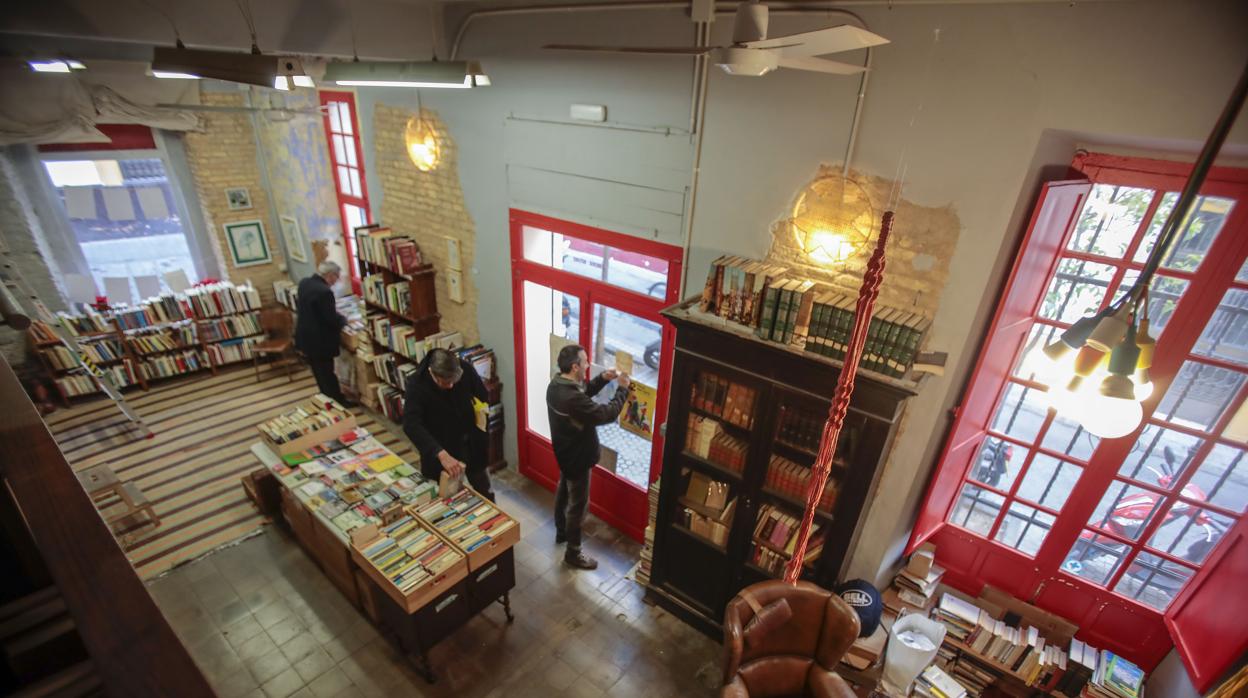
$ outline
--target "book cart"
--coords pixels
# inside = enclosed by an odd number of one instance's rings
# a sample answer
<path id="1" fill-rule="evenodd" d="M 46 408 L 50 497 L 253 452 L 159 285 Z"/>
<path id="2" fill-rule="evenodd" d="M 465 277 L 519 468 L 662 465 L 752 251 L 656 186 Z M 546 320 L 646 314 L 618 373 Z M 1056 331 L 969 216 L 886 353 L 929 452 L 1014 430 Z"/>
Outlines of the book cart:
<path id="1" fill-rule="evenodd" d="M 760 340 L 751 329 L 699 311 L 695 299 L 663 311 L 676 330 L 675 354 L 656 527 L 649 597 L 706 634 L 718 637 L 725 605 L 741 588 L 768 579 L 783 577 L 804 508 L 805 487 L 840 370 L 839 361 L 779 343 Z M 829 589 L 843 574 L 846 556 L 859 535 L 866 503 L 873 496 L 906 400 L 916 393 L 920 384 L 861 370 L 827 487 L 818 508 L 802 577 Z"/>
<path id="2" fill-rule="evenodd" d="M 468 548 L 442 530 L 446 517 L 434 518 L 426 508 L 443 501 L 433 496 L 411 504 L 389 508 L 376 518 L 346 532 L 320 510 L 309 506 L 310 497 L 281 476 L 282 457 L 334 439 L 356 427 L 353 421 L 279 445 L 266 438 L 255 444 L 251 450 L 276 479 L 280 496 L 279 515 L 300 545 L 340 591 L 378 627 L 390 632 L 427 682 L 436 680 L 427 652 L 491 604 L 500 603 L 508 623 L 514 621 L 509 594 L 515 583 L 514 546 L 520 539 L 520 524 L 491 503 L 491 515 L 506 522 L 505 530 Z M 412 558 L 412 569 L 421 575 L 417 583 L 408 582 L 410 578 L 387 576 L 369 556 L 387 536 L 398 540 L 413 536 L 437 541 L 439 561 L 433 568 L 425 568 L 419 558 Z M 480 496 L 466 487 L 460 497 Z M 420 485 L 435 493 L 436 485 L 422 481 Z M 389 451 L 386 458 L 399 459 Z"/>

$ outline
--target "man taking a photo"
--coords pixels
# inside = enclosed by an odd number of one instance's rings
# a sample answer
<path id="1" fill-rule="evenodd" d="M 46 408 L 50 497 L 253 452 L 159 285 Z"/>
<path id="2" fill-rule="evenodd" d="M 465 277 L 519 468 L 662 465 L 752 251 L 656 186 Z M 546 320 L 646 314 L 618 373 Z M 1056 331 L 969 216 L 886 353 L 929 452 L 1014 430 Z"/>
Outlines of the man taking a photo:
<path id="1" fill-rule="evenodd" d="M 569 345 L 560 350 L 557 359 L 559 374 L 554 377 L 548 387 L 546 396 L 553 448 L 560 472 L 555 504 L 556 543 L 568 543 L 564 559 L 566 564 L 579 569 L 591 570 L 597 568 L 597 562 L 582 552 L 582 524 L 588 504 L 591 473 L 599 458 L 599 443 L 596 427 L 616 421 L 625 402 L 630 381 L 629 376 L 612 369 L 604 371 L 586 384 L 590 364 L 585 350 L 577 345 Z M 596 403 L 591 399 L 614 379 L 618 389 L 607 404 Z"/>

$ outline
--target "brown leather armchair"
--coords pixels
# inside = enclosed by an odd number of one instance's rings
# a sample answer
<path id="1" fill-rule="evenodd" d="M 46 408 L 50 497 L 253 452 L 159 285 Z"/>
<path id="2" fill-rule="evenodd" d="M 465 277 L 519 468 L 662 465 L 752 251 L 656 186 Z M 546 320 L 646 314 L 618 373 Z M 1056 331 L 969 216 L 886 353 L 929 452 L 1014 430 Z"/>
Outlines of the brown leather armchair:
<path id="1" fill-rule="evenodd" d="M 849 686 L 834 670 L 841 658 L 859 636 L 860 622 L 856 612 L 838 596 L 809 582 L 800 582 L 794 587 L 776 579 L 753 585 L 742 592 L 753 598 L 734 597 L 726 607 L 724 627 L 725 662 L 721 698 L 801 696 L 808 698 L 854 698 L 855 694 Z M 754 608 L 763 608 L 785 598 L 793 613 L 785 623 L 747 645 L 743 630 L 755 614 Z"/>

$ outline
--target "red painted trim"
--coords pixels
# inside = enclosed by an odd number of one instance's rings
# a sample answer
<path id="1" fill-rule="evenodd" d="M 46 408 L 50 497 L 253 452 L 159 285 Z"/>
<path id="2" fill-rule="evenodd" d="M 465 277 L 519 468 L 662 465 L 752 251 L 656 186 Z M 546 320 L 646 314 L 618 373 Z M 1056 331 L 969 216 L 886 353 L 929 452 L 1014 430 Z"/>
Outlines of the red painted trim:
<path id="1" fill-rule="evenodd" d="M 559 473 L 548 440 L 527 428 L 527 390 L 545 387 L 527 385 L 527 360 L 524 343 L 524 281 L 532 282 L 578 298 L 581 306 L 578 340 L 583 346 L 592 347 L 592 310 L 595 305 L 608 306 L 660 324 L 663 328 L 654 425 L 663 424 L 667 415 L 674 330 L 658 312 L 677 301 L 683 251 L 678 247 L 520 210 L 512 209 L 509 216 L 513 291 L 513 326 L 516 366 L 519 471 L 549 489 L 555 489 Z M 658 299 L 604 282 L 526 260 L 523 256 L 523 229 L 526 225 L 625 251 L 656 257 L 668 263 L 666 299 Z M 590 512 L 635 540 L 642 542 L 648 515 L 648 495 L 646 489 L 603 469 L 597 469 L 591 487 Z M 657 479 L 661 470 L 662 438 L 656 433 L 652 444 L 649 483 Z"/>
<path id="2" fill-rule="evenodd" d="M 318 94 L 320 104 L 323 108 L 332 103 L 344 102 L 348 105 L 353 133 L 349 135 L 333 132 L 328 112 L 323 113 L 322 117 L 330 165 L 330 176 L 335 189 L 343 233 L 343 240 L 349 255 L 348 264 L 351 283 L 354 293 L 360 295 L 362 290 L 358 264 L 355 258 L 353 232 L 348 223 L 344 206 L 351 205 L 363 210 L 365 223 L 373 223 L 373 218 L 369 202 L 362 147 L 361 130 L 356 107 L 355 94 L 348 91 L 336 91 L 320 90 Z M 340 135 L 350 141 L 356 152 L 357 166 L 353 167 L 346 163 L 338 163 L 333 145 L 333 135 Z M 359 176 L 361 193 L 358 197 L 344 192 L 338 176 L 337 166 L 341 165 L 357 170 Z"/>
<path id="3" fill-rule="evenodd" d="M 151 127 L 135 124 L 96 124 L 95 127 L 111 140 L 105 143 L 53 143 L 41 144 L 37 146 L 39 152 L 77 152 L 127 150 L 156 150 L 156 145 Z"/>

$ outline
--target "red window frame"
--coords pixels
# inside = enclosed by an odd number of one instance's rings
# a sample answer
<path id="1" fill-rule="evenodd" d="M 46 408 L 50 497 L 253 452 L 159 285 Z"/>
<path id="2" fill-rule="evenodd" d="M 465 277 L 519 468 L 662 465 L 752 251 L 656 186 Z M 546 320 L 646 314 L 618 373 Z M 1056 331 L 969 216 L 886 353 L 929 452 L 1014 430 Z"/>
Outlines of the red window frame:
<path id="1" fill-rule="evenodd" d="M 523 322 L 524 314 L 524 282 L 529 281 L 581 298 L 579 343 L 588 348 L 592 347 L 590 308 L 595 304 L 601 304 L 660 324 L 662 328 L 655 416 L 652 424 L 659 425 L 666 421 L 675 330 L 658 312 L 678 300 L 683 254 L 680 247 L 515 209 L 510 210 L 510 236 L 513 285 L 513 306 L 517 393 L 519 471 L 549 489 L 555 490 L 559 475 L 549 440 L 528 428 L 527 390 L 545 391 L 545 385 L 527 386 L 527 369 Z M 605 282 L 531 261 L 524 257 L 524 226 L 529 226 L 609 247 L 623 253 L 638 253 L 662 259 L 669 263 L 665 298 L 656 298 Z M 642 542 L 649 511 L 647 490 L 599 467 L 591 483 L 590 511 L 636 541 Z M 656 431 L 653 436 L 648 484 L 652 484 L 661 473 L 663 445 L 662 435 Z"/>
<path id="2" fill-rule="evenodd" d="M 357 113 L 354 93 L 347 91 L 322 91 L 318 94 L 323 113 L 323 121 L 331 168 L 331 178 L 334 184 L 343 231 L 343 239 L 347 253 L 348 271 L 354 293 L 361 294 L 361 284 L 355 251 L 353 231 L 349 224 L 345 206 L 351 205 L 363 211 L 365 224 L 373 223 L 364 168 L 364 161 L 360 135 L 360 125 Z M 351 133 L 333 130 L 329 109 L 335 108 L 339 104 L 347 104 L 351 126 Z M 335 136 L 343 138 L 346 144 L 354 150 L 355 164 L 338 160 L 334 144 Z M 349 191 L 344 191 L 340 175 L 340 167 L 358 175 L 360 194 L 356 195 Z"/>
<path id="3" fill-rule="evenodd" d="M 1063 570 L 1062 563 L 1095 512 L 1104 494 L 1116 481 L 1137 484 L 1117 472 L 1145 427 L 1159 423 L 1152 414 L 1184 362 L 1192 360 L 1192 349 L 1228 289 L 1248 289 L 1235 278 L 1248 254 L 1248 171 L 1214 167 L 1200 193 L 1233 199 L 1237 202 L 1194 275 L 1162 270 L 1166 275 L 1190 280 L 1159 341 L 1153 371 L 1154 395 L 1144 402 L 1145 420 L 1139 429 L 1122 439 L 1102 440 L 1083 466 L 1082 473 L 1034 558 L 993 539 L 1031 460 L 1023 464 L 1009 489 L 998 492 L 1007 498 L 986 537 L 949 522 L 965 482 L 976 465 L 1006 383 L 1037 386 L 1012 375 L 1060 259 L 1073 257 L 1101 263 L 1106 260 L 1065 249 L 1093 184 L 1123 185 L 1169 192 L 1182 190 L 1190 164 L 1084 153 L 1075 158 L 1073 170 L 1086 179 L 1045 184 L 955 418 L 911 538 L 909 551 L 928 540 L 936 543 L 938 560 L 948 569 L 947 582 L 974 595 L 988 583 L 1077 623 L 1081 639 L 1123 655 L 1149 670 L 1175 645 L 1199 690 L 1203 691 L 1248 648 L 1248 631 L 1226 619 L 1242 619 L 1248 611 L 1243 593 L 1232 593 L 1248 568 L 1248 516 L 1235 512 L 1235 523 L 1164 612 L 1111 591 L 1164 518 L 1156 514 L 1134 542 L 1125 539 L 1128 551 L 1103 587 Z M 1168 491 L 1152 486 L 1163 498 L 1157 514 L 1177 499 L 1198 468 L 1192 464 Z M 1204 444 L 1210 450 L 1248 391 L 1244 384 Z M 1109 288 L 1121 281 L 1133 255 L 1135 242 L 1114 271 Z M 1054 417 L 1050 410 L 1032 443 L 1015 442 L 1035 452 Z M 1156 208 L 1161 195 L 1154 197 L 1145 216 L 1145 226 Z M 1200 362 L 1217 367 L 1226 363 L 1201 357 Z M 1183 431 L 1172 422 L 1165 429 Z M 1062 460 L 1078 461 L 1058 452 Z"/>

